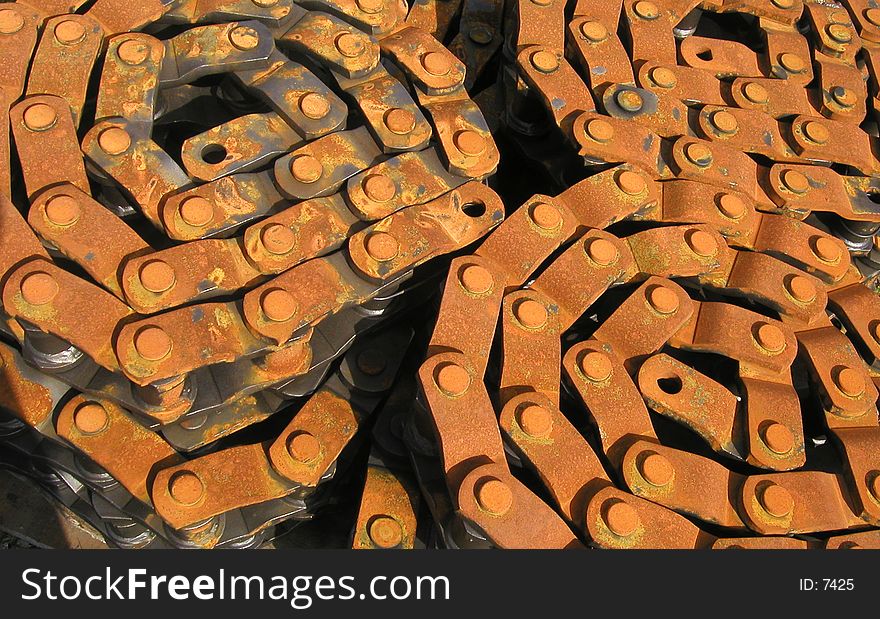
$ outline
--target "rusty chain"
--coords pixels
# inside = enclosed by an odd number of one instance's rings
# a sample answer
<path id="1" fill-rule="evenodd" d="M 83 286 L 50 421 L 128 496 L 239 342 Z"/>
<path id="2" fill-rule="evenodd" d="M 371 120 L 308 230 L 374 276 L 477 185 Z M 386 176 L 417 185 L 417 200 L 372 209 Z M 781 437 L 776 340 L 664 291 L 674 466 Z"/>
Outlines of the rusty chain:
<path id="1" fill-rule="evenodd" d="M 878 128 L 880 11 L 862 0 L 613 0 L 608 2 L 424 0 L 156 0 L 139 3 L 29 0 L 0 4 L 0 92 L 6 133 L 0 136 L 0 284 L 2 288 L 0 461 L 37 481 L 121 547 L 256 547 L 283 529 L 349 503 L 350 547 L 651 548 L 843 548 L 880 546 L 880 365 Z"/>

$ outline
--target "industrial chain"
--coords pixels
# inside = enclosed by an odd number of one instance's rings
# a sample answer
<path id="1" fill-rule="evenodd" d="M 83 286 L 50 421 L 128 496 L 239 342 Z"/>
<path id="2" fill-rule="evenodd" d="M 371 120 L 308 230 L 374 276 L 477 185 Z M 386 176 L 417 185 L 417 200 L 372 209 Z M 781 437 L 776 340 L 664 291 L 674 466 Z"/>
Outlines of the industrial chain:
<path id="1" fill-rule="evenodd" d="M 467 0 L 156 0 L 137 3 L 30 0 L 0 5 L 0 108 L 7 117 L 0 124 L 0 284 L 2 295 L 0 461 L 32 478 L 121 547 L 255 547 L 271 541 L 279 524 L 303 522 L 354 501 L 348 544 L 354 548 L 471 547 L 526 548 L 880 548 L 880 301 L 878 113 L 880 10 L 863 0 L 655 0 L 478 2 Z"/>

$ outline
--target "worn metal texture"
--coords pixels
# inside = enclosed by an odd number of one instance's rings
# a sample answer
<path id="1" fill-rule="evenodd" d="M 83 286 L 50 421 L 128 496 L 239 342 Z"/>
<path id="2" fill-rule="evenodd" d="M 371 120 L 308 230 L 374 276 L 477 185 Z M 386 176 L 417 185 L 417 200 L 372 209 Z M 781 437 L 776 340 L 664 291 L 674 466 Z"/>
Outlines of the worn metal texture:
<path id="1" fill-rule="evenodd" d="M 88 3 L 0 3 L 0 107 L 6 128 L 0 136 L 0 463 L 41 485 L 120 548 L 261 548 L 306 519 L 328 524 L 327 545 L 364 549 L 419 548 L 876 548 L 880 529 L 880 242 L 880 11 L 864 0 L 577 0 L 274 0 L 217 2 L 100 0 Z"/>

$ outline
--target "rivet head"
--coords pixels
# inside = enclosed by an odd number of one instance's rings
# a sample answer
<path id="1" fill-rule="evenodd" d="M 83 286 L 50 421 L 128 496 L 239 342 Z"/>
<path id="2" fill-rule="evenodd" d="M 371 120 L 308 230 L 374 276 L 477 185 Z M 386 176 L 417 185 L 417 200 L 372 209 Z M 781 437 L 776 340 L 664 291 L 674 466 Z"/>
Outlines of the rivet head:
<path id="1" fill-rule="evenodd" d="M 636 112 L 642 109 L 644 101 L 641 95 L 637 92 L 633 90 L 619 90 L 615 96 L 615 100 L 622 109 L 629 112 Z"/>
<path id="2" fill-rule="evenodd" d="M 194 227 L 202 227 L 212 221 L 214 215 L 214 211 L 212 203 L 204 197 L 198 196 L 194 196 L 186 199 L 179 205 L 179 213 L 183 221 L 187 224 Z"/>
<path id="3" fill-rule="evenodd" d="M 876 501 L 880 501 L 880 471 L 874 469 L 873 474 L 873 478 L 868 488 L 870 493 Z"/>
<path id="4" fill-rule="evenodd" d="M 635 533 L 641 523 L 640 518 L 634 508 L 624 501 L 616 500 L 609 500 L 603 507 L 603 520 L 610 531 L 615 535 L 619 537 L 627 537 Z"/>
<path id="5" fill-rule="evenodd" d="M 563 223 L 563 219 L 562 215 L 557 208 L 550 204 L 543 202 L 537 202 L 530 206 L 529 213 L 530 217 L 535 224 L 540 228 L 546 230 L 556 230 Z"/>
<path id="6" fill-rule="evenodd" d="M 595 43 L 603 41 L 608 38 L 608 32 L 604 25 L 596 21 L 586 21 L 581 24 L 580 29 L 581 34 L 587 39 Z"/>
<path id="7" fill-rule="evenodd" d="M 543 438 L 549 435 L 552 430 L 553 422 L 552 416 L 549 410 L 537 404 L 529 404 L 522 409 L 518 414 L 518 424 L 523 431 L 530 436 L 537 438 Z"/>
<path id="8" fill-rule="evenodd" d="M 557 70 L 559 66 L 559 61 L 555 54 L 545 50 L 540 50 L 531 55 L 531 64 L 539 71 L 543 73 L 551 73 Z"/>
<path id="9" fill-rule="evenodd" d="M 452 68 L 452 63 L 446 55 L 440 52 L 426 52 L 421 58 L 422 67 L 430 74 L 436 76 L 442 76 L 448 74 Z"/>
<path id="10" fill-rule="evenodd" d="M 29 304 L 35 306 L 45 305 L 52 301 L 57 295 L 60 289 L 57 281 L 50 274 L 43 272 L 36 272 L 26 276 L 21 282 L 20 287 L 22 298 Z"/>
<path id="11" fill-rule="evenodd" d="M 65 45 L 73 45 L 83 40 L 86 35 L 86 30 L 82 23 L 72 20 L 64 20 L 57 24 L 54 29 L 54 33 L 56 40 Z"/>
<path id="12" fill-rule="evenodd" d="M 158 361 L 168 356 L 172 352 L 173 344 L 171 337 L 161 328 L 156 326 L 148 326 L 139 330 L 134 337 L 134 344 L 135 350 L 139 356 L 149 361 Z"/>
<path id="13" fill-rule="evenodd" d="M 283 255 L 289 253 L 294 247 L 296 243 L 296 235 L 292 229 L 287 226 L 280 224 L 271 224 L 264 227 L 260 234 L 260 238 L 263 245 L 269 253 L 276 255 Z"/>
<path id="14" fill-rule="evenodd" d="M 45 211 L 47 220 L 54 225 L 64 227 L 69 226 L 77 222 L 81 214 L 81 209 L 78 201 L 72 197 L 67 195 L 58 195 L 50 198 L 45 205 Z"/>
<path id="15" fill-rule="evenodd" d="M 106 409 L 101 405 L 95 402 L 88 402 L 79 406 L 75 411 L 73 417 L 74 424 L 81 433 L 89 435 L 97 433 L 105 429 L 109 422 L 109 418 Z"/>
<path id="16" fill-rule="evenodd" d="M 833 376 L 833 382 L 840 392 L 849 397 L 853 398 L 857 398 L 865 393 L 865 380 L 862 373 L 853 368 L 846 366 L 842 366 Z"/>
<path id="17" fill-rule="evenodd" d="M 684 149 L 686 158 L 693 164 L 699 167 L 707 167 L 713 162 L 713 155 L 708 146 L 700 143 L 689 143 Z"/>
<path id="18" fill-rule="evenodd" d="M 803 59 L 799 55 L 792 53 L 783 53 L 780 57 L 780 63 L 784 69 L 792 73 L 802 73 L 807 69 Z"/>
<path id="19" fill-rule="evenodd" d="M 781 175 L 781 179 L 784 186 L 786 188 L 790 191 L 797 194 L 804 194 L 808 191 L 810 187 L 808 178 L 803 174 L 796 170 L 785 170 Z"/>
<path id="20" fill-rule="evenodd" d="M 757 104 L 766 104 L 769 100 L 769 94 L 763 86 L 754 82 L 748 82 L 743 87 L 743 95 L 750 101 Z"/>
<path id="21" fill-rule="evenodd" d="M 362 182 L 362 187 L 366 197 L 375 202 L 386 202 L 392 199 L 396 195 L 397 191 L 396 185 L 392 179 L 386 175 L 382 174 L 372 174 L 365 177 Z"/>
<path id="22" fill-rule="evenodd" d="M 379 516 L 372 521 L 368 529 L 368 534 L 371 540 L 376 547 L 384 549 L 394 548 L 400 545 L 403 539 L 403 531 L 401 525 L 393 518 L 386 516 Z"/>
<path id="23" fill-rule="evenodd" d="M 868 22 L 876 26 L 880 26 L 880 9 L 876 8 L 869 8 L 863 13 Z"/>
<path id="24" fill-rule="evenodd" d="M 368 376 L 378 376 L 384 372 L 387 366 L 387 358 L 383 351 L 375 348 L 365 348 L 358 353 L 356 360 L 357 367 L 362 373 Z"/>
<path id="25" fill-rule="evenodd" d="M 435 369 L 434 377 L 434 381 L 438 388 L 445 394 L 450 397 L 457 397 L 463 395 L 469 388 L 472 380 L 468 371 L 462 366 L 450 362 L 441 364 Z"/>
<path id="26" fill-rule="evenodd" d="M 839 262 L 843 253 L 838 243 L 830 237 L 819 236 L 815 236 L 809 241 L 813 252 L 822 262 L 834 264 Z"/>
<path id="27" fill-rule="evenodd" d="M 731 194 L 722 194 L 718 201 L 718 209 L 724 216 L 730 219 L 737 220 L 743 217 L 747 211 L 746 206 L 742 199 L 735 195 Z"/>
<path id="28" fill-rule="evenodd" d="M 141 64 L 148 58 L 150 49 L 146 43 L 133 39 L 129 39 L 120 43 L 116 51 L 118 58 L 124 63 L 133 66 Z"/>
<path id="29" fill-rule="evenodd" d="M 532 299 L 525 299 L 514 305 L 513 310 L 514 316 L 520 324 L 529 329 L 539 329 L 547 323 L 548 317 L 548 313 L 546 307 L 542 304 Z"/>
<path id="30" fill-rule="evenodd" d="M 322 94 L 314 92 L 307 92 L 299 99 L 299 107 L 304 116 L 314 120 L 318 120 L 325 117 L 330 112 L 331 106 L 329 100 Z"/>
<path id="31" fill-rule="evenodd" d="M 602 119 L 593 119 L 588 122 L 585 127 L 587 135 L 594 140 L 600 142 L 605 143 L 611 140 L 614 135 L 614 128 L 610 123 Z"/>
<path id="32" fill-rule="evenodd" d="M 699 229 L 691 229 L 685 235 L 685 239 L 688 246 L 696 255 L 703 257 L 710 257 L 718 254 L 718 245 L 714 237 L 707 232 Z"/>
<path id="33" fill-rule="evenodd" d="M 754 330 L 754 338 L 757 344 L 765 351 L 772 354 L 777 354 L 783 350 L 786 346 L 785 334 L 778 326 L 767 323 L 760 323 Z"/>
<path id="34" fill-rule="evenodd" d="M 174 269 L 167 263 L 161 260 L 152 260 L 145 263 L 140 269 L 139 274 L 139 278 L 144 288 L 149 291 L 158 294 L 162 293 L 168 290 L 175 284 L 176 278 Z"/>
<path id="35" fill-rule="evenodd" d="M 513 502 L 513 494 L 511 489 L 507 484 L 500 480 L 494 479 L 490 479 L 478 485 L 475 492 L 478 505 L 484 511 L 496 516 L 502 516 L 508 512 L 512 506 Z"/>
<path id="36" fill-rule="evenodd" d="M 24 109 L 23 118 L 25 126 L 32 131 L 45 131 L 53 127 L 57 121 L 57 112 L 50 106 L 43 103 L 36 103 Z"/>
<path id="37" fill-rule="evenodd" d="M 384 122 L 387 128 L 393 133 L 400 135 L 404 135 L 411 132 L 415 128 L 416 118 L 414 114 L 409 110 L 401 108 L 392 108 L 385 113 Z"/>
<path id="38" fill-rule="evenodd" d="M 488 26 L 480 24 L 480 25 L 473 26 L 469 29 L 468 36 L 471 41 L 479 45 L 487 45 L 494 39 L 494 29 Z"/>
<path id="39" fill-rule="evenodd" d="M 18 11 L 11 9 L 0 10 L 0 34 L 14 34 L 23 28 L 25 21 L 23 17 Z"/>
<path id="40" fill-rule="evenodd" d="M 594 351 L 590 351 L 579 358 L 579 368 L 585 377 L 594 382 L 602 382 L 606 380 L 611 376 L 613 369 L 612 363 L 610 358 L 602 352 Z"/>
<path id="41" fill-rule="evenodd" d="M 643 478 L 650 484 L 657 487 L 663 487 L 668 485 L 674 478 L 674 468 L 670 461 L 662 455 L 657 453 L 649 453 L 644 457 L 639 466 L 639 470 Z"/>
<path id="42" fill-rule="evenodd" d="M 305 154 L 292 158 L 290 165 L 290 171 L 296 181 L 306 184 L 313 183 L 320 179 L 323 174 L 323 167 L 320 161 L 312 155 Z"/>
<path id="43" fill-rule="evenodd" d="M 262 8 L 268 8 L 276 5 L 281 0 L 252 0 L 252 3 Z"/>
<path id="44" fill-rule="evenodd" d="M 273 288 L 266 292 L 260 299 L 260 306 L 263 312 L 268 319 L 273 322 L 284 322 L 289 320 L 298 312 L 298 303 L 291 293 L 286 290 L 279 288 Z"/>
<path id="45" fill-rule="evenodd" d="M 794 499 L 790 492 L 784 488 L 776 484 L 771 484 L 763 489 L 758 498 L 761 505 L 767 513 L 774 517 L 781 518 L 787 516 L 793 511 L 794 505 Z"/>
<path id="46" fill-rule="evenodd" d="M 345 32 L 338 35 L 335 40 L 335 45 L 340 54 L 346 57 L 353 58 L 357 57 L 363 54 L 366 49 L 362 38 L 355 35 L 350 32 Z"/>
<path id="47" fill-rule="evenodd" d="M 784 425 L 776 422 L 771 422 L 762 430 L 761 435 L 762 440 L 772 453 L 783 455 L 791 452 L 794 447 L 794 437 L 790 429 Z"/>
<path id="48" fill-rule="evenodd" d="M 101 132 L 98 137 L 98 145 L 104 152 L 110 155 L 119 155 L 128 150 L 131 145 L 131 137 L 127 131 L 119 127 L 111 127 Z"/>
<path id="49" fill-rule="evenodd" d="M 484 294 L 490 291 L 494 285 L 494 278 L 489 270 L 479 265 L 468 265 L 460 271 L 459 280 L 463 288 L 468 292 L 472 294 Z"/>
<path id="50" fill-rule="evenodd" d="M 400 246 L 398 240 L 389 233 L 378 231 L 368 235 L 365 242 L 365 248 L 367 253 L 374 259 L 378 261 L 388 261 L 393 259 L 399 254 Z"/>
<path id="51" fill-rule="evenodd" d="M 851 90 L 841 86 L 833 86 L 830 91 L 831 98 L 840 106 L 844 108 L 851 108 L 856 104 L 857 100 L 855 93 Z"/>
<path id="52" fill-rule="evenodd" d="M 650 78 L 653 83 L 662 88 L 667 89 L 674 88 L 677 84 L 677 78 L 675 74 L 671 69 L 664 67 L 655 67 L 650 72 Z"/>
<path id="53" fill-rule="evenodd" d="M 680 301 L 678 295 L 672 290 L 663 286 L 656 285 L 649 288 L 646 295 L 649 305 L 656 311 L 661 314 L 668 315 L 675 313 L 678 309 L 680 305 Z"/>
<path id="54" fill-rule="evenodd" d="M 619 250 L 613 243 L 605 239 L 592 239 L 587 241 L 585 247 L 587 255 L 593 262 L 601 266 L 607 266 L 616 262 L 619 257 Z"/>
<path id="55" fill-rule="evenodd" d="M 834 23 L 836 24 L 830 24 L 826 27 L 826 31 L 831 39 L 839 43 L 847 43 L 852 41 L 852 34 L 850 28 L 846 25 Z"/>
<path id="56" fill-rule="evenodd" d="M 830 133 L 826 126 L 817 121 L 809 121 L 803 124 L 803 132 L 805 137 L 812 142 L 819 144 L 825 144 L 830 138 Z"/>
<path id="57" fill-rule="evenodd" d="M 384 7 L 384 0 L 356 0 L 357 6 L 364 12 L 370 14 L 374 14 L 380 12 Z"/>
<path id="58" fill-rule="evenodd" d="M 735 116 L 729 112 L 721 110 L 714 113 L 711 117 L 711 121 L 713 125 L 719 132 L 727 134 L 732 134 L 736 132 L 738 128 L 738 124 Z"/>
<path id="59" fill-rule="evenodd" d="M 778 8 L 786 10 L 793 8 L 795 5 L 795 0 L 771 0 L 771 3 Z"/>
<path id="60" fill-rule="evenodd" d="M 259 34 L 255 29 L 248 26 L 237 26 L 230 31 L 228 37 L 233 46 L 242 51 L 254 50 L 259 44 Z"/>
<path id="61" fill-rule="evenodd" d="M 810 280 L 803 276 L 795 275 L 788 280 L 785 287 L 793 299 L 801 303 L 811 303 L 816 299 L 817 293 L 816 287 Z"/>
<path id="62" fill-rule="evenodd" d="M 638 0 L 633 6 L 634 13 L 643 19 L 650 20 L 656 19 L 659 15 L 659 9 L 656 4 L 648 0 Z"/>
<path id="63" fill-rule="evenodd" d="M 180 471 L 173 474 L 169 480 L 168 488 L 171 498 L 176 502 L 185 505 L 193 505 L 201 499 L 205 490 L 203 482 L 195 473 L 188 471 Z"/>
<path id="64" fill-rule="evenodd" d="M 468 156 L 478 156 L 486 150 L 486 141 L 484 137 L 475 131 L 471 130 L 463 130 L 454 135 L 453 141 L 457 149 L 464 154 Z"/>
<path id="65" fill-rule="evenodd" d="M 306 463 L 312 462 L 319 457 L 321 449 L 321 445 L 318 439 L 308 432 L 303 431 L 291 435 L 288 439 L 287 444 L 287 450 L 289 455 L 295 460 L 299 462 Z"/>
<path id="66" fill-rule="evenodd" d="M 636 196 L 644 192 L 647 188 L 647 183 L 645 179 L 641 174 L 627 170 L 625 170 L 616 176 L 615 182 L 619 189 L 628 195 Z"/>

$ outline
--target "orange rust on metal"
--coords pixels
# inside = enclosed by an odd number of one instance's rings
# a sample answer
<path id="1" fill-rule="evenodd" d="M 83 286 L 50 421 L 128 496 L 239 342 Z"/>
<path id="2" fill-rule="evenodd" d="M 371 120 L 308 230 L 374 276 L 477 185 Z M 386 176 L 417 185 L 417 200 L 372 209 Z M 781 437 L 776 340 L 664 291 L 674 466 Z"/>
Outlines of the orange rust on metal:
<path id="1" fill-rule="evenodd" d="M 252 444 L 223 449 L 177 465 L 163 468 L 156 473 L 150 488 L 150 494 L 156 511 L 169 526 L 179 529 L 238 508 L 285 496 L 294 491 L 296 486 L 279 476 L 270 466 L 263 444 Z"/>
<path id="2" fill-rule="evenodd" d="M 61 97 L 69 104 L 73 117 L 74 126 L 78 126 L 85 101 L 91 73 L 103 41 L 103 31 L 97 22 L 85 15 L 69 14 L 51 18 L 44 23 L 44 33 L 41 38 L 33 59 L 27 86 L 27 95 L 49 94 Z"/>
<path id="3" fill-rule="evenodd" d="M 419 369 L 418 378 L 421 390 L 431 414 L 431 420 L 439 445 L 447 484 L 453 498 L 460 496 L 459 491 L 464 479 L 474 470 L 482 465 L 494 463 L 500 467 L 506 467 L 506 460 L 495 414 L 481 375 L 477 374 L 468 359 L 459 353 L 446 352 L 434 355 L 426 360 Z"/>
<path id="4" fill-rule="evenodd" d="M 152 124 L 158 95 L 158 76 L 165 54 L 165 48 L 161 41 L 151 36 L 140 33 L 127 33 L 109 39 L 101 74 L 95 113 L 95 120 L 102 120 L 114 117 L 123 117 L 131 123 Z"/>
<path id="5" fill-rule="evenodd" d="M 78 395 L 64 405 L 55 421 L 55 426 L 59 436 L 81 450 L 91 459 L 107 471 L 134 496 L 147 504 L 151 503 L 148 489 L 153 477 L 159 469 L 177 465 L 184 460 L 173 448 L 158 435 L 137 423 L 120 406 L 105 400 L 96 400 L 84 395 Z M 125 445 L 126 458 L 118 458 L 118 445 Z"/>
<path id="6" fill-rule="evenodd" d="M 832 473 L 808 471 L 793 471 L 791 472 L 747 476 L 738 494 L 738 500 L 741 507 L 740 514 L 748 527 L 761 534 L 766 535 L 836 531 L 864 526 L 868 524 L 855 514 L 849 504 L 845 489 L 845 483 L 841 477 Z"/>
<path id="7" fill-rule="evenodd" d="M 615 236 L 599 230 L 590 230 L 559 256 L 531 283 L 530 288 L 543 294 L 557 306 L 560 332 L 566 330 L 611 286 L 625 280 L 633 264 L 632 255 L 627 245 Z"/>
<path id="8" fill-rule="evenodd" d="M 616 35 L 616 23 L 613 28 L 591 15 L 575 16 L 568 24 L 568 41 L 572 43 L 577 60 L 586 75 L 586 84 L 592 92 L 601 91 L 610 84 L 634 84 L 633 71 L 626 49 L 621 41 Z"/>
<path id="9" fill-rule="evenodd" d="M 110 371 L 119 371 L 119 365 L 113 350 L 114 335 L 119 324 L 133 315 L 131 308 L 100 288 L 44 260 L 33 260 L 20 266 L 8 276 L 3 289 L 3 305 L 9 315 L 69 342 L 90 356 L 97 363 Z"/>
<path id="10" fill-rule="evenodd" d="M 551 493 L 556 504 L 567 520 L 582 529 L 586 504 L 592 494 L 611 484 L 599 460 L 589 445 L 553 402 L 539 393 L 524 393 L 508 400 L 500 413 L 499 424 L 505 436 L 525 458 Z"/>
<path id="11" fill-rule="evenodd" d="M 367 469 L 358 515 L 355 523 L 352 544 L 352 549 L 412 549 L 415 541 L 419 500 L 418 492 L 407 474 L 394 472 L 371 464 Z"/>
<path id="12" fill-rule="evenodd" d="M 382 51 L 396 61 L 411 79 L 428 93 L 434 95 L 446 94 L 455 90 L 463 85 L 465 70 L 464 64 L 429 34 L 419 29 L 411 27 L 405 27 L 381 39 L 380 44 Z"/>
<path id="13" fill-rule="evenodd" d="M 608 487 L 597 492 L 588 503 L 586 511 L 586 528 L 593 544 L 599 548 L 620 549 L 690 549 L 707 547 L 714 539 L 682 516 L 662 506 L 632 495 L 613 487 Z"/>
<path id="14" fill-rule="evenodd" d="M 647 61 L 641 64 L 638 69 L 638 78 L 639 86 L 652 91 L 659 95 L 675 97 L 687 103 L 699 103 L 709 105 L 724 105 L 721 82 L 709 72 L 691 67 Z"/>
<path id="15" fill-rule="evenodd" d="M 704 439 L 714 450 L 737 458 L 741 447 L 737 415 L 738 402 L 736 396 L 723 385 L 685 364 L 665 354 L 659 354 L 648 358 L 638 371 L 637 379 L 639 390 L 651 409 L 689 427 Z"/>
<path id="16" fill-rule="evenodd" d="M 31 199 L 37 192 L 57 184 L 70 183 L 86 192 L 90 190 L 72 116 L 67 101 L 55 95 L 33 95 L 25 98 L 10 109 L 10 121 L 28 195 Z"/>
<path id="17" fill-rule="evenodd" d="M 488 537 L 495 546 L 501 548 L 539 548 L 552 549 L 577 548 L 581 545 L 564 522 L 549 506 L 534 495 L 508 472 L 504 464 L 490 463 L 476 467 L 464 478 L 455 495 L 461 515 L 477 525 Z"/>
<path id="18" fill-rule="evenodd" d="M 603 451 L 616 468 L 619 464 L 624 452 L 631 441 L 641 437 L 657 439 L 643 399 L 611 344 L 589 340 L 572 346 L 563 357 L 562 364 L 565 374 L 577 391 L 598 428 Z"/>
<path id="19" fill-rule="evenodd" d="M 171 8 L 172 4 L 165 0 L 144 0 L 134 5 L 123 0 L 98 0 L 87 10 L 87 16 L 99 21 L 107 36 L 139 29 L 149 23 L 157 20 Z"/>
<path id="20" fill-rule="evenodd" d="M 861 356 L 870 365 L 876 367 L 880 358 L 880 321 L 880 308 L 878 304 L 880 300 L 867 286 L 859 284 L 853 284 L 829 291 L 828 298 L 829 307 L 844 324 L 847 330 L 847 334 L 852 338 Z"/>
<path id="21" fill-rule="evenodd" d="M 0 285 L 5 284 L 6 277 L 19 265 L 28 260 L 39 257 L 49 260 L 48 254 L 20 212 L 9 198 L 4 194 L 0 193 L 0 227 L 4 231 L 0 238 Z"/>
<path id="22" fill-rule="evenodd" d="M 727 538 L 719 538 L 712 544 L 711 549 L 716 550 L 804 550 L 811 548 L 810 543 L 805 540 L 787 537 L 775 536 L 763 536 L 759 537 Z"/>
<path id="23" fill-rule="evenodd" d="M 661 199 L 661 187 L 645 171 L 634 165 L 624 164 L 587 178 L 574 184 L 556 198 L 570 208 L 577 218 L 577 223 L 581 226 L 596 228 L 605 228 L 627 217 L 639 218 L 644 217 L 658 207 Z"/>
<path id="24" fill-rule="evenodd" d="M 622 119 L 584 111 L 573 120 L 569 131 L 579 149 L 578 153 L 588 161 L 599 160 L 611 163 L 628 163 L 640 168 L 629 172 L 644 174 L 642 170 L 646 171 L 653 177 L 659 177 L 664 175 L 660 153 L 661 138 L 648 127 Z M 616 188 L 627 196 L 634 196 L 643 193 L 639 186 L 631 185 Z M 603 175 L 599 173 L 584 180 L 589 180 Z"/>
<path id="25" fill-rule="evenodd" d="M 790 131 L 792 148 L 801 158 L 815 163 L 835 162 L 850 166 L 865 174 L 877 173 L 878 167 L 877 159 L 872 150 L 869 136 L 855 124 L 828 119 L 805 116 L 797 116 L 792 119 Z"/>
<path id="26" fill-rule="evenodd" d="M 51 391 L 45 386 L 28 378 L 23 371 L 24 363 L 17 351 L 4 343 L 0 343 L 0 408 L 5 413 L 9 413 L 33 428 L 39 429 L 50 423 L 56 402 Z"/>
<path id="27" fill-rule="evenodd" d="M 429 259 L 467 245 L 480 238 L 503 221 L 504 211 L 500 198 L 495 192 L 480 183 L 470 182 L 426 204 L 410 206 L 349 237 L 348 251 L 353 265 L 368 278 L 383 281 L 408 270 Z"/>
<path id="28" fill-rule="evenodd" d="M 745 407 L 745 439 L 747 443 L 746 461 L 755 466 L 780 471 L 801 468 L 806 462 L 805 441 L 800 402 L 787 374 L 781 382 L 773 382 L 745 376 L 740 377 Z"/>
<path id="29" fill-rule="evenodd" d="M 625 240 L 631 251 L 634 258 L 633 274 L 641 273 L 665 277 L 695 278 L 699 281 L 713 281 L 722 280 L 725 273 L 729 268 L 731 256 L 724 238 L 709 225 L 671 226 L 651 229 L 628 236 Z"/>
<path id="30" fill-rule="evenodd" d="M 437 321 L 429 345 L 429 356 L 447 351 L 461 353 L 474 364 L 476 375 L 481 377 L 485 374 L 505 287 L 505 276 L 493 262 L 476 255 L 456 258 L 451 262 L 443 293 Z"/>
<path id="31" fill-rule="evenodd" d="M 659 504 L 678 512 L 718 526 L 736 529 L 745 529 L 732 501 L 745 476 L 732 472 L 713 460 L 651 442 L 639 441 L 630 446 L 623 458 L 621 465 L 622 474 L 628 487 L 635 495 Z"/>
<path id="32" fill-rule="evenodd" d="M 268 450 L 269 461 L 276 472 L 298 486 L 316 486 L 357 432 L 366 417 L 349 402 L 325 388 L 315 393 L 287 426 L 272 443 Z"/>
<path id="33" fill-rule="evenodd" d="M 825 548 L 830 549 L 848 550 L 853 549 L 880 549 L 880 531 L 874 530 L 857 533 L 853 533 L 844 535 L 835 535 L 828 538 L 825 543 Z"/>
<path id="34" fill-rule="evenodd" d="M 118 297 L 123 297 L 119 276 L 122 264 L 127 258 L 150 251 L 149 247 L 138 234 L 82 190 L 72 184 L 56 185 L 34 196 L 28 219 L 31 226 L 42 238 L 79 265 L 98 283 Z M 94 240 L 105 235 L 113 241 L 96 250 Z"/>
<path id="35" fill-rule="evenodd" d="M 536 290 L 521 290 L 507 294 L 504 298 L 501 311 L 501 326 L 502 360 L 500 369 L 499 402 L 502 406 L 514 396 L 528 392 L 536 392 L 547 397 L 558 407 L 560 378 L 558 362 L 561 355 L 561 330 L 558 317 L 558 308 L 554 302 Z"/>
<path id="36" fill-rule="evenodd" d="M 764 75 L 760 69 L 758 56 L 749 47 L 735 41 L 708 38 L 699 36 L 689 36 L 681 42 L 679 52 L 685 65 L 691 67 L 705 71 L 720 79 L 735 77 L 763 77 Z M 675 64 L 675 58 L 668 60 L 655 57 L 649 57 L 645 59 Z"/>

